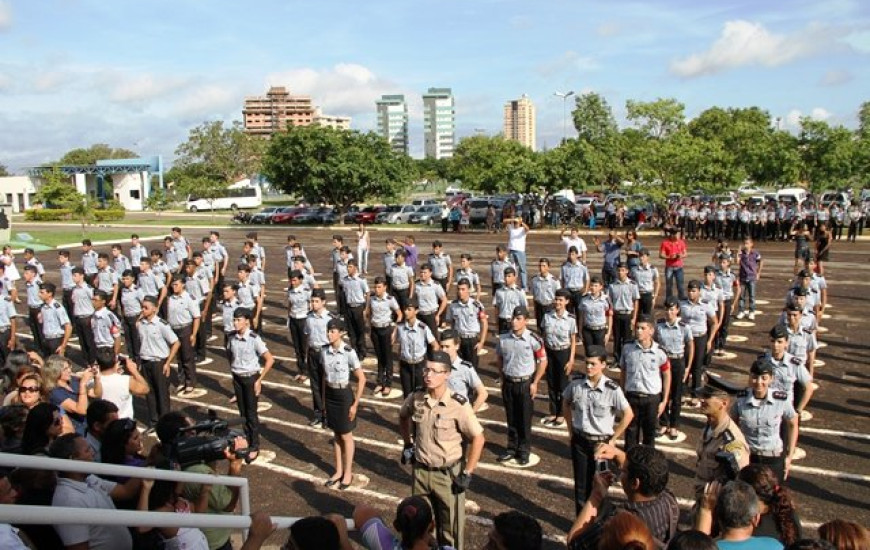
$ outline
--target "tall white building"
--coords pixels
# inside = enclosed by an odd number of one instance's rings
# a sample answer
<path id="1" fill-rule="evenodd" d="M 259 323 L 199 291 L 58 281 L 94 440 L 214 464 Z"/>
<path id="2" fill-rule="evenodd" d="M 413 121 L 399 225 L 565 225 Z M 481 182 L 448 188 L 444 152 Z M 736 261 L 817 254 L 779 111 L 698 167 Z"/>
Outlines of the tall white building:
<path id="1" fill-rule="evenodd" d="M 376 100 L 378 133 L 386 139 L 394 152 L 408 154 L 409 145 L 408 134 L 408 109 L 404 95 L 383 95 L 380 100 Z"/>
<path id="2" fill-rule="evenodd" d="M 424 150 L 426 158 L 449 158 L 453 156 L 455 143 L 455 112 L 454 99 L 451 88 L 429 88 L 428 92 L 423 94 L 424 114 Z"/>

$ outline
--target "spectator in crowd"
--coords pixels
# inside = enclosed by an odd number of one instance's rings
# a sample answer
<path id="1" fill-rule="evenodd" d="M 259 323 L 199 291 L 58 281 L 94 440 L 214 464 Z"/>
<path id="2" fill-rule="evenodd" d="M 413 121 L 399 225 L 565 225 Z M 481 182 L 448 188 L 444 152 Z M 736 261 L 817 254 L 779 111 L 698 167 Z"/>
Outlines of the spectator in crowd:
<path id="1" fill-rule="evenodd" d="M 740 471 L 738 478 L 752 486 L 759 500 L 759 508 L 760 520 L 753 533 L 754 535 L 775 538 L 787 546 L 797 541 L 802 535 L 801 523 L 789 490 L 780 484 L 771 468 L 760 464 L 751 464 Z"/>
<path id="2" fill-rule="evenodd" d="M 156 425 L 156 433 L 160 443 L 160 451 L 168 459 L 169 451 L 176 442 L 183 428 L 193 425 L 192 419 L 179 411 L 172 411 L 161 417 Z M 239 496 L 239 486 L 216 485 L 209 488 L 210 493 L 207 500 L 206 512 L 212 514 L 232 514 L 238 504 Z M 210 550 L 230 548 L 229 540 L 232 530 L 223 528 L 202 529 L 207 539 Z M 206 487 L 200 484 L 185 484 L 182 493 L 188 501 L 197 505 L 200 501 L 202 492 Z M 228 463 L 226 476 L 241 476 L 242 460 L 228 450 L 226 456 Z M 185 472 L 217 474 L 215 462 L 204 464 L 181 465 Z M 242 437 L 237 437 L 234 441 L 234 449 L 243 450 L 247 448 L 247 441 Z"/>
<path id="3" fill-rule="evenodd" d="M 138 498 L 138 510 L 143 511 L 148 511 L 187 514 L 193 511 L 190 503 L 179 495 L 179 484 L 175 482 L 162 480 L 158 481 L 148 480 L 143 480 L 142 489 Z M 200 528 L 178 527 L 171 528 L 159 527 L 155 529 L 158 533 L 164 548 L 168 549 L 201 550 L 209 550 L 208 541 Z M 138 533 L 143 534 L 153 530 L 150 528 L 140 528 Z"/>
<path id="4" fill-rule="evenodd" d="M 21 448 L 22 438 L 28 414 L 28 409 L 22 404 L 10 405 L 0 408 L 0 429 L 2 429 L 2 443 L 0 443 L 0 452 L 11 453 L 21 453 Z"/>
<path id="5" fill-rule="evenodd" d="M 665 230 L 667 238 L 660 244 L 659 257 L 665 260 L 665 265 L 666 299 L 677 295 L 681 301 L 687 298 L 685 293 L 684 278 L 683 261 L 688 255 L 686 243 L 679 235 L 676 227 L 670 227 Z M 676 285 L 676 291 L 673 290 Z"/>
<path id="6" fill-rule="evenodd" d="M 63 433 L 62 413 L 57 406 L 47 403 L 39 403 L 31 409 L 27 416 L 21 443 L 21 453 L 29 455 L 43 455 L 47 453 L 47 446 Z"/>
<path id="7" fill-rule="evenodd" d="M 811 539 L 801 539 L 788 547 L 787 550 L 837 550 L 833 544 L 825 540 Z"/>
<path id="8" fill-rule="evenodd" d="M 7 392 L 1 405 L 5 406 L 22 402 L 18 390 L 25 377 L 31 375 L 35 375 L 38 379 L 40 390 L 32 397 L 44 397 L 41 392 L 43 385 L 39 374 L 39 370 L 35 367 L 30 365 L 29 360 L 28 363 L 17 367 L 13 366 L 8 369 L 3 369 L 9 378 L 8 386 L 6 386 Z"/>
<path id="9" fill-rule="evenodd" d="M 87 427 L 86 439 L 94 452 L 95 462 L 103 462 L 101 452 L 103 439 L 106 428 L 110 423 L 118 418 L 118 409 L 113 402 L 102 399 L 96 399 L 89 404 L 86 415 Z"/>
<path id="10" fill-rule="evenodd" d="M 132 359 L 114 355 L 102 354 L 96 358 L 103 392 L 102 397 L 115 405 L 118 411 L 119 418 L 134 418 L 133 396 L 146 396 L 150 391 L 150 387 L 140 372 L 137 364 Z M 120 369 L 123 362 L 124 370 Z"/>
<path id="11" fill-rule="evenodd" d="M 498 514 L 493 520 L 493 524 L 488 534 L 487 542 L 484 547 L 485 550 L 541 550 L 543 539 L 542 530 L 538 521 L 530 516 L 518 511 L 509 511 Z"/>
<path id="12" fill-rule="evenodd" d="M 18 529 L 7 523 L 0 523 L 0 548 L 7 550 L 27 550 L 30 548 L 21 537 Z M 16 489 L 12 485 L 7 476 L 8 472 L 3 468 L 0 472 L 0 504 L 5 505 L 11 505 L 16 503 L 18 494 Z"/>
<path id="13" fill-rule="evenodd" d="M 366 505 L 357 506 L 354 510 L 353 515 L 354 524 L 362 539 L 362 545 L 368 550 L 390 550 L 400 548 L 404 550 L 421 550 L 434 548 L 438 546 L 434 532 L 435 522 L 432 509 L 427 499 L 417 494 L 403 499 L 398 505 L 395 518 L 392 523 L 398 535 L 394 534 L 380 517 L 375 509 Z"/>
<path id="14" fill-rule="evenodd" d="M 102 397 L 102 388 L 99 373 L 96 369 L 89 368 L 76 375 L 72 374 L 72 365 L 68 359 L 59 355 L 53 355 L 48 358 L 44 370 L 44 379 L 50 403 L 62 409 L 67 414 L 77 434 L 84 435 L 86 424 L 86 414 L 89 397 L 97 398 Z M 93 386 L 89 388 L 90 381 L 93 381 Z"/>
<path id="15" fill-rule="evenodd" d="M 667 547 L 667 550 L 717 550 L 716 542 L 707 534 L 697 530 L 685 530 L 677 533 Z"/>
<path id="16" fill-rule="evenodd" d="M 140 479 L 132 478 L 124 485 L 104 480 L 94 475 L 74 472 L 58 472 L 58 480 L 52 501 L 52 506 L 82 508 L 100 510 L 115 510 L 114 501 L 124 501 L 134 498 L 138 495 L 141 484 Z M 75 524 L 55 525 L 55 528 L 67 550 L 126 550 L 132 548 L 132 539 L 127 528 L 120 526 L 110 526 Z M 66 434 L 53 441 L 49 449 L 49 455 L 53 458 L 93 462 L 93 452 L 84 438 L 77 434 Z"/>
<path id="17" fill-rule="evenodd" d="M 28 410 L 32 409 L 37 404 L 43 402 L 47 402 L 47 394 L 45 390 L 45 385 L 42 378 L 39 374 L 35 373 L 25 374 L 18 382 L 15 390 L 16 398 L 10 401 L 23 405 Z"/>
<path id="18" fill-rule="evenodd" d="M 103 435 L 102 458 L 102 463 L 141 467 L 146 465 L 146 458 L 143 453 L 143 443 L 141 435 L 137 428 L 135 420 L 129 419 L 115 419 L 108 424 Z M 118 482 L 125 482 L 127 479 L 119 479 Z"/>
<path id="19" fill-rule="evenodd" d="M 623 511 L 618 513 L 605 524 L 599 545 L 597 550 L 655 550 L 656 546 L 652 536 L 646 524 L 636 515 L 627 511 Z"/>
<path id="20" fill-rule="evenodd" d="M 696 528 L 709 534 L 712 529 L 714 515 L 720 534 L 717 544 L 719 550 L 781 550 L 784 546 L 777 540 L 770 537 L 754 536 L 753 533 L 760 520 L 759 505 L 758 499 L 752 486 L 742 480 L 733 480 L 722 486 L 717 482 L 710 483 L 706 488 L 696 519 Z"/>
<path id="21" fill-rule="evenodd" d="M 677 530 L 680 512 L 676 498 L 667 487 L 669 476 L 669 465 L 663 453 L 647 445 L 636 445 L 626 453 L 610 444 L 601 444 L 596 451 L 596 460 L 615 461 L 616 470 L 621 472 L 619 480 L 626 494 L 627 501 L 617 503 L 606 497 L 609 484 L 617 480 L 616 475 L 610 469 L 594 477 L 592 493 L 577 518 L 568 535 L 568 540 L 573 549 L 594 548 L 601 537 L 605 524 L 623 509 L 638 516 L 646 525 L 658 548 L 662 548 L 670 542 Z"/>
<path id="22" fill-rule="evenodd" d="M 841 519 L 835 519 L 820 526 L 818 530 L 820 539 L 830 542 L 838 550 L 865 550 L 870 548 L 870 531 L 859 524 Z"/>
<path id="23" fill-rule="evenodd" d="M 290 526 L 287 541 L 283 547 L 295 550 L 353 550 L 346 534 L 346 525 L 344 519 L 338 516 L 331 515 L 326 517 L 312 516 L 300 519 Z M 247 547 L 247 543 L 241 550 L 254 550 L 260 546 Z M 391 549 L 396 547 L 389 546 L 384 548 Z"/>
<path id="24" fill-rule="evenodd" d="M 21 468 L 17 468 L 9 474 L 9 479 L 17 494 L 16 504 L 23 506 L 51 506 L 53 496 L 57 482 L 57 476 L 55 472 L 51 471 Z M 62 548 L 63 544 L 52 525 L 44 524 L 24 524 L 16 525 L 30 540 L 37 549 L 49 549 Z"/>

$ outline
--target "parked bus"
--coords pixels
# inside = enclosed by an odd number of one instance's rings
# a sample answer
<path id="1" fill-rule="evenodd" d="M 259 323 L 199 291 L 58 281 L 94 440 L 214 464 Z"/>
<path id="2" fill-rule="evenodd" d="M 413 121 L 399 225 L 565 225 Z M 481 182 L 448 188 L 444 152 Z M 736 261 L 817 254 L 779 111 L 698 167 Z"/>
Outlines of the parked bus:
<path id="1" fill-rule="evenodd" d="M 260 186 L 254 185 L 253 186 L 235 187 L 230 187 L 223 191 L 220 196 L 212 201 L 208 199 L 198 197 L 192 194 L 188 196 L 186 204 L 186 210 L 192 212 L 211 210 L 225 210 L 250 209 L 259 208 L 262 204 L 262 192 Z"/>

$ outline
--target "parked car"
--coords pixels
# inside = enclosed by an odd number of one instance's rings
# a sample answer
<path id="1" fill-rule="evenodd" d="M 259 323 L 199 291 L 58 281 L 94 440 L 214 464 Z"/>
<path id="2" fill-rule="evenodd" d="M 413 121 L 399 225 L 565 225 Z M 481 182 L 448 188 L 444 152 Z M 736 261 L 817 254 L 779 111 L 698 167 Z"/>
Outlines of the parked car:
<path id="1" fill-rule="evenodd" d="M 378 214 L 384 211 L 387 208 L 384 206 L 367 206 L 355 215 L 354 220 L 355 223 L 373 224 Z"/>
<path id="2" fill-rule="evenodd" d="M 338 222 L 338 216 L 334 208 L 326 206 L 322 206 L 317 208 L 316 207 L 312 221 L 313 223 L 317 223 L 325 225 L 330 225 Z"/>
<path id="3" fill-rule="evenodd" d="M 402 205 L 387 205 L 384 210 L 377 214 L 375 218 L 375 223 L 380 224 L 387 223 L 388 215 L 398 212 L 402 209 Z"/>
<path id="4" fill-rule="evenodd" d="M 255 224 L 266 224 L 271 223 L 271 216 L 281 207 L 266 207 L 259 212 L 255 214 L 251 217 L 250 223 Z"/>
<path id="5" fill-rule="evenodd" d="M 294 216 L 304 209 L 301 207 L 282 207 L 273 213 L 271 219 L 271 224 L 287 224 L 292 223 Z"/>
<path id="6" fill-rule="evenodd" d="M 842 207 L 849 205 L 851 201 L 847 193 L 832 191 L 828 191 L 823 193 L 822 194 L 819 203 L 822 207 L 829 207 L 835 203 Z"/>
<path id="7" fill-rule="evenodd" d="M 435 199 L 414 199 L 411 204 L 415 206 L 419 206 L 438 205 L 439 201 Z"/>
<path id="8" fill-rule="evenodd" d="M 421 224 L 432 225 L 441 222 L 441 207 L 437 205 L 425 205 L 427 206 L 422 206 L 415 212 L 409 216 L 409 223 L 414 224 Z"/>
<path id="9" fill-rule="evenodd" d="M 317 223 L 318 208 L 314 207 L 305 207 L 294 213 L 289 223 L 298 224 L 302 224 Z"/>
<path id="10" fill-rule="evenodd" d="M 356 205 L 351 205 L 345 213 L 343 219 L 344 223 L 354 223 L 356 215 L 361 211 L 360 207 Z"/>
<path id="11" fill-rule="evenodd" d="M 411 205 L 401 206 L 400 210 L 395 212 L 387 213 L 385 217 L 385 222 L 391 224 L 408 223 L 410 216 L 420 208 L 419 206 Z"/>

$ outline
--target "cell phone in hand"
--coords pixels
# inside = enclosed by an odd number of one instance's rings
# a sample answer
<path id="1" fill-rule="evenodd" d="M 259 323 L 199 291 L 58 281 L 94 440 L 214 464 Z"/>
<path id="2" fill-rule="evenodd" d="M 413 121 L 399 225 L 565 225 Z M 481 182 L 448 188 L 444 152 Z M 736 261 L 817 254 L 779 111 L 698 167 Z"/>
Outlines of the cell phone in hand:
<path id="1" fill-rule="evenodd" d="M 604 473 L 609 471 L 609 461 L 605 459 L 597 459 L 595 466 L 596 473 Z"/>

